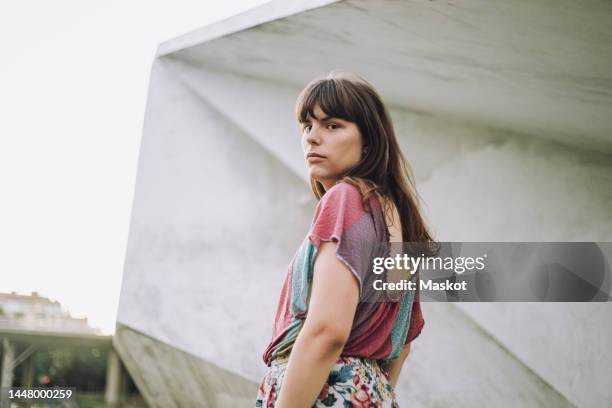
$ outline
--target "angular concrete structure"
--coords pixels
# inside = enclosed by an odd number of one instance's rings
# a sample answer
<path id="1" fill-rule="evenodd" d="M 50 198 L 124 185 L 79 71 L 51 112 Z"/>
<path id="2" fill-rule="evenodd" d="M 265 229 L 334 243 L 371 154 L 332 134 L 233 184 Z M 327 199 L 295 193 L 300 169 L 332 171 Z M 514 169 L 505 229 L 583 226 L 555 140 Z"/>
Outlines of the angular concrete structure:
<path id="1" fill-rule="evenodd" d="M 309 189 L 292 110 L 299 90 L 312 78 L 333 69 L 349 69 L 372 81 L 389 105 L 400 142 L 414 169 L 427 216 L 441 241 L 612 241 L 612 61 L 612 4 L 601 1 L 512 2 L 471 0 L 464 2 L 343 1 L 275 1 L 160 45 L 152 69 L 115 340 L 115 346 L 149 404 L 156 407 L 253 407 L 257 383 L 267 370 L 260 358 L 270 337 L 275 306 L 288 262 L 306 233 L 315 205 Z M 603 406 L 611 401 L 612 358 L 607 351 L 612 341 L 612 304 L 549 303 L 447 304 L 423 303 L 426 328 L 417 340 L 397 387 L 400 405 L 420 407 L 531 406 Z"/>

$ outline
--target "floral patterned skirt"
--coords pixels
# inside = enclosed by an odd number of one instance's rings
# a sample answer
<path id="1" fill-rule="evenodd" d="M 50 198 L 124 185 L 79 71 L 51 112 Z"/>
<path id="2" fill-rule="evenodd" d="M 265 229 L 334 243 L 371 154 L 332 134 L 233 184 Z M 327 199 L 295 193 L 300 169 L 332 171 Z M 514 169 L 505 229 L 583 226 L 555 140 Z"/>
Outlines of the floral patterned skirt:
<path id="1" fill-rule="evenodd" d="M 346 356 L 341 356 L 333 366 L 326 383 L 322 389 L 313 407 L 371 408 L 399 408 L 394 390 L 389 381 L 387 374 L 381 369 L 376 360 L 358 357 Z M 286 366 L 288 362 L 288 357 L 279 357 L 271 362 L 271 367 L 260 383 L 255 408 L 273 408 L 283 382 Z"/>

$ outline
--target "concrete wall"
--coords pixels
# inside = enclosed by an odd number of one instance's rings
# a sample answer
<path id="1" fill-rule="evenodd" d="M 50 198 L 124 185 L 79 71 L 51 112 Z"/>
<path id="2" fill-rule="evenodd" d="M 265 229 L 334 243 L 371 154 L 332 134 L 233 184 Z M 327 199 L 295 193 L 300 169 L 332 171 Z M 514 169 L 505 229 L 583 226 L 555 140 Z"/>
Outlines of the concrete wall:
<path id="1" fill-rule="evenodd" d="M 225 368 L 252 379 L 263 371 L 255 364 L 265 342 L 271 335 L 272 313 L 287 265 L 302 239 L 312 216 L 313 202 L 302 182 L 255 142 L 176 78 L 174 73 L 158 62 L 154 67 L 138 168 L 138 173 L 119 309 L 118 322 L 210 361 L 222 361 Z"/>
<path id="2" fill-rule="evenodd" d="M 419 180 L 419 191 L 425 201 L 427 214 L 440 241 L 611 241 L 612 234 L 612 156 L 571 148 L 535 137 L 463 123 L 457 120 L 395 109 L 392 114 L 402 141 L 402 147 L 414 168 Z M 462 303 L 456 305 L 519 359 L 578 406 L 598 406 L 612 400 L 612 393 L 607 385 L 612 378 L 612 356 L 607 352 L 612 340 L 612 303 Z"/>
<path id="3" fill-rule="evenodd" d="M 284 103 L 290 107 L 299 89 L 267 83 L 266 93 L 243 92 L 263 87 L 262 81 L 193 68 L 171 59 L 157 61 L 154 67 L 139 169 L 119 317 L 121 324 L 256 383 L 266 371 L 260 358 L 271 332 L 272 319 L 283 273 L 306 230 L 314 207 L 304 176 L 284 165 L 299 157 L 299 139 L 286 117 L 277 121 L 269 110 Z M 612 167 L 604 157 L 521 135 L 394 107 L 391 112 L 404 152 L 413 165 L 428 216 L 440 240 L 511 240 L 576 239 L 596 230 L 591 239 L 603 239 L 612 227 L 605 215 L 609 208 L 610 180 L 592 174 L 609 175 Z M 582 305 L 498 304 L 460 305 L 481 327 L 475 326 L 463 317 L 457 330 L 458 313 L 452 305 L 425 304 L 427 328 L 415 346 L 415 350 L 397 391 L 404 401 L 417 400 L 424 406 L 457 402 L 457 393 L 464 389 L 462 405 L 512 401 L 524 407 L 538 400 L 561 403 L 567 398 L 577 404 L 591 405 L 609 398 L 603 385 L 591 380 L 590 369 L 603 383 L 610 376 L 608 359 L 599 357 L 607 342 L 593 343 L 593 338 L 612 339 L 608 330 L 584 330 L 583 314 L 577 312 Z M 586 305 L 599 313 L 590 317 L 589 326 L 604 326 L 612 315 L 600 305 Z M 552 346 L 535 347 L 557 323 L 558 333 L 572 333 Z M 577 189 L 581 204 L 568 207 L 564 196 Z M 264 131 L 268 126 L 288 139 L 275 143 Z M 512 316 L 512 326 L 495 324 L 501 312 Z M 559 176 L 573 179 L 576 185 L 552 182 Z M 480 392 L 466 391 L 478 382 Z M 248 96 L 237 98 L 238 89 Z M 486 371 L 488 382 L 478 375 Z M 577 234 L 563 238 L 563 232 Z M 576 349 L 575 344 L 591 345 Z M 502 393 L 498 384 L 506 384 Z"/>
<path id="4" fill-rule="evenodd" d="M 543 13 L 539 5 L 498 3 L 466 2 L 451 15 L 442 14 L 450 5 L 393 1 L 390 9 L 372 7 L 376 2 L 350 1 L 312 9 L 296 3 L 293 17 L 276 2 L 233 22 L 236 35 L 220 26 L 161 46 L 152 71 L 118 317 L 117 348 L 151 406 L 248 406 L 266 369 L 260 357 L 269 340 L 279 291 L 288 263 L 306 233 L 314 208 L 293 116 L 294 100 L 307 79 L 331 69 L 351 67 L 372 81 L 392 107 L 391 112 L 402 148 L 414 169 L 427 216 L 440 241 L 612 241 L 612 162 L 607 118 L 600 113 L 611 102 L 588 85 L 588 63 L 568 63 L 576 76 L 541 75 L 541 69 L 566 57 L 567 47 L 554 48 L 558 22 L 579 22 L 595 12 L 592 31 L 575 40 L 594 51 L 607 5 L 594 1 L 590 12 L 566 9 L 529 36 L 546 39 L 549 52 L 537 60 L 518 37 L 491 37 L 476 47 L 475 30 L 507 18 L 522 27 L 530 27 L 526 12 Z M 612 343 L 611 304 L 532 303 L 458 304 L 424 303 L 425 329 L 417 341 L 397 388 L 401 406 L 605 406 L 611 399 L 612 360 L 605 347 Z M 491 76 L 496 68 L 483 65 L 496 49 L 522 50 L 514 60 L 507 54 L 503 63 L 517 68 Z M 314 30 L 329 41 L 306 45 L 298 51 L 287 46 L 298 43 Z M 206 390 L 187 401 L 177 395 L 172 384 Z M 377 57 L 383 50 L 397 52 L 395 64 L 362 57 L 366 51 Z M 280 19 L 258 26 L 256 16 L 268 13 Z M 448 19 L 453 23 L 434 33 L 429 28 Z M 532 78 L 530 89 L 516 88 L 517 81 Z M 176 384 L 158 373 L 169 366 Z M 592 67 L 601 67 L 608 53 L 594 58 Z M 394 36 L 379 46 L 368 38 L 386 38 L 383 34 Z M 443 33 L 457 35 L 456 47 Z M 345 53 L 331 53 L 341 43 Z M 504 97 L 511 101 L 506 116 Z M 590 111 L 596 120 L 584 122 Z M 557 107 L 560 121 L 552 123 Z M 479 78 L 488 86 L 478 89 Z"/>

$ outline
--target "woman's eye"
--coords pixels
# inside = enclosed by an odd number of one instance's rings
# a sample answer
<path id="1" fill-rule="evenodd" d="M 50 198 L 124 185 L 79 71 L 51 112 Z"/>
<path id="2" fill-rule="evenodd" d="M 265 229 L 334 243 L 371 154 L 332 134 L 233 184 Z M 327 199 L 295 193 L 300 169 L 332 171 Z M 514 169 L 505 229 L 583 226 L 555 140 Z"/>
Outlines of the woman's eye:
<path id="1" fill-rule="evenodd" d="M 338 124 L 334 123 L 329 123 L 327 126 L 328 129 L 334 130 L 340 127 Z M 309 131 L 312 127 L 312 125 L 311 124 L 307 124 L 302 127 L 302 131 L 303 133 Z"/>

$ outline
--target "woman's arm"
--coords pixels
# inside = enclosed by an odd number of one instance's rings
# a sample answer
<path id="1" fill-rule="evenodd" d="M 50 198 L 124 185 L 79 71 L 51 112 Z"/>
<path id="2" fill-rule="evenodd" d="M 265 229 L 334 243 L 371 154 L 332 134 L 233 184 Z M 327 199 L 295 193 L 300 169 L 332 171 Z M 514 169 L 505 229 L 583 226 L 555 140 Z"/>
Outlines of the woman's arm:
<path id="1" fill-rule="evenodd" d="M 287 366 L 283 383 L 276 405 L 277 408 L 308 408 L 313 405 L 326 382 L 332 368 L 341 353 L 350 333 L 359 298 L 359 283 L 347 266 L 336 257 L 337 242 L 322 242 L 315 259 L 311 292 L 306 320 L 292 348 Z"/>
<path id="2" fill-rule="evenodd" d="M 410 351 L 410 342 L 404 346 L 402 351 L 398 357 L 390 362 L 385 364 L 381 364 L 381 368 L 387 373 L 390 382 L 393 388 L 395 388 L 402 368 L 405 361 Z"/>

